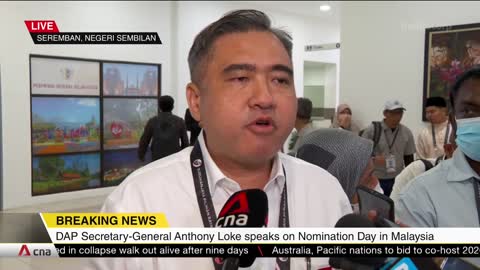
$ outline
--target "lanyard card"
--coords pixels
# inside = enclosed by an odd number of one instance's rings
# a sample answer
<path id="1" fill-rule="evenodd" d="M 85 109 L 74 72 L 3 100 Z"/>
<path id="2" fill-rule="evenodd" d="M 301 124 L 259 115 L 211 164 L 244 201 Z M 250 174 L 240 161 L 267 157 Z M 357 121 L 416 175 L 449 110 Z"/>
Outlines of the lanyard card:
<path id="1" fill-rule="evenodd" d="M 392 154 L 390 154 L 385 157 L 386 165 L 387 174 L 388 173 L 395 173 L 396 171 L 396 159 L 394 155 Z"/>

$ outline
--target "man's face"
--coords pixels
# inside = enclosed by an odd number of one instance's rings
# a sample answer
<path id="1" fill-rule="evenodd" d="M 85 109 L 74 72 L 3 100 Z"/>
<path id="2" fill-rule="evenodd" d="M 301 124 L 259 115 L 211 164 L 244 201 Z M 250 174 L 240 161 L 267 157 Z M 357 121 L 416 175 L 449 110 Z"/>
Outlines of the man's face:
<path id="1" fill-rule="evenodd" d="M 459 88 L 455 98 L 455 117 L 458 119 L 480 117 L 480 79 L 469 79 Z"/>
<path id="2" fill-rule="evenodd" d="M 287 52 L 278 39 L 272 33 L 251 31 L 253 32 L 228 34 L 217 39 L 206 61 L 202 86 L 197 88 L 197 97 L 189 98 L 190 109 L 197 120 L 201 121 L 206 134 L 209 151 L 235 161 L 254 166 L 270 160 L 279 150 L 293 128 L 296 117 L 297 105 L 293 79 L 292 64 Z"/>
<path id="3" fill-rule="evenodd" d="M 385 121 L 387 125 L 391 128 L 395 128 L 399 125 L 401 120 L 403 116 L 403 109 L 397 109 L 395 110 L 388 110 L 384 111 Z"/>
<path id="4" fill-rule="evenodd" d="M 435 106 L 428 106 L 430 107 L 426 107 L 426 117 L 431 123 L 435 124 L 439 124 L 445 122 L 447 119 L 447 112 L 445 108 L 443 108 Z"/>

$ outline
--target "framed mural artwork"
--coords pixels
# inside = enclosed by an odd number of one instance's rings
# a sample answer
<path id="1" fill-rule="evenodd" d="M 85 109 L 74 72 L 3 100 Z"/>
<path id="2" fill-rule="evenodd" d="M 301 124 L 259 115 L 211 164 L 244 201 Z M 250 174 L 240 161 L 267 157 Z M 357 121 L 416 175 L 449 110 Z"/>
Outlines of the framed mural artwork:
<path id="1" fill-rule="evenodd" d="M 425 40 L 424 88 L 423 103 L 423 119 L 425 122 L 425 100 L 430 97 L 441 96 L 448 100 L 451 89 L 457 77 L 465 71 L 480 63 L 480 24 L 469 24 L 467 25 L 460 25 L 430 28 L 426 29 Z"/>
<path id="2" fill-rule="evenodd" d="M 137 148 L 140 138 L 149 119 L 158 114 L 158 103 L 157 99 L 137 99 L 115 98 L 105 98 L 103 105 L 103 129 L 104 149 L 107 150 L 118 149 Z"/>
<path id="3" fill-rule="evenodd" d="M 161 64 L 90 59 L 32 54 L 29 59 L 30 73 L 31 152 L 31 195 L 36 196 L 113 186 L 120 184 L 129 174 L 151 161 L 149 152 L 146 161 L 139 161 L 137 151 L 139 140 L 149 119 L 158 114 L 158 99 L 161 87 Z"/>
<path id="4" fill-rule="evenodd" d="M 30 58 L 31 93 L 34 95 L 64 95 L 99 96 L 100 92 L 100 62 L 96 61 L 44 56 L 32 55 Z"/>
<path id="5" fill-rule="evenodd" d="M 100 153 L 88 153 L 86 154 L 60 155 L 41 156 L 33 157 L 32 164 L 32 195 L 40 195 L 63 192 L 95 188 L 100 187 L 101 183 L 100 178 Z"/>
<path id="6" fill-rule="evenodd" d="M 100 105 L 99 98 L 63 97 L 32 97 L 32 152 L 34 155 L 57 154 L 80 152 L 88 152 L 100 150 Z"/>
<path id="7" fill-rule="evenodd" d="M 151 154 L 150 150 L 146 155 L 146 161 L 140 161 L 138 157 L 138 149 L 137 148 L 133 149 L 122 150 L 112 151 L 104 151 L 103 168 L 104 172 L 103 177 L 104 186 L 115 186 L 119 184 L 131 173 L 135 170 L 147 164 L 151 161 Z"/>
<path id="8" fill-rule="evenodd" d="M 103 78 L 103 94 L 106 96 L 135 96 L 139 97 L 148 96 L 158 96 L 159 88 L 159 65 L 149 64 L 139 64 L 116 62 L 104 62 L 102 66 Z"/>

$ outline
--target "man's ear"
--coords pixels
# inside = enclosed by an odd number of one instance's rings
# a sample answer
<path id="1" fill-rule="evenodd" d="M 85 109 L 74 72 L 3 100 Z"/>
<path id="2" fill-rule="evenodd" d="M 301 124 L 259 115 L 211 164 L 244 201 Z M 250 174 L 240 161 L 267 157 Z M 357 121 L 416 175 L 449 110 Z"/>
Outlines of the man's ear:
<path id="1" fill-rule="evenodd" d="M 192 117 L 199 122 L 201 122 L 200 103 L 201 96 L 200 95 L 200 90 L 197 86 L 197 85 L 191 82 L 187 84 L 186 89 L 186 95 L 188 104 Z"/>

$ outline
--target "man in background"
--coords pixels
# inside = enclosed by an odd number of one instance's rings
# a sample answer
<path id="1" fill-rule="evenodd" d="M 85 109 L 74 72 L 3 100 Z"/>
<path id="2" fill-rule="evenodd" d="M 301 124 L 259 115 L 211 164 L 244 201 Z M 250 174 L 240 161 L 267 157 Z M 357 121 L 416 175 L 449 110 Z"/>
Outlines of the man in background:
<path id="1" fill-rule="evenodd" d="M 160 111 L 159 115 L 151 118 L 147 123 L 139 142 L 138 157 L 141 161 L 145 161 L 145 155 L 148 147 L 151 141 L 152 161 L 154 161 L 177 152 L 189 145 L 184 120 L 177 116 L 172 114 L 172 111 L 174 107 L 174 99 L 170 96 L 166 95 L 159 98 L 159 105 Z"/>
<path id="2" fill-rule="evenodd" d="M 435 159 L 444 155 L 443 145 L 446 144 L 451 130 L 448 119 L 448 110 L 446 100 L 441 97 L 431 97 L 426 100 L 426 117 L 430 124 L 430 125 L 422 130 L 418 136 L 417 141 L 417 155 L 419 159 Z"/>
<path id="3" fill-rule="evenodd" d="M 390 100 L 385 103 L 383 112 L 384 118 L 382 122 L 374 122 L 362 132 L 362 137 L 370 139 L 374 141 L 374 151 L 373 151 L 375 166 L 375 174 L 379 179 L 380 183 L 385 195 L 389 196 L 392 190 L 395 177 L 407 166 L 413 161 L 415 152 L 415 144 L 413 135 L 409 128 L 400 123 L 405 110 L 404 106 L 397 100 Z"/>
<path id="4" fill-rule="evenodd" d="M 188 57 L 191 81 L 186 87 L 187 99 L 192 116 L 202 124 L 202 131 L 195 145 L 143 167 L 131 174 L 106 199 L 102 212 L 137 212 L 164 213 L 170 227 L 215 227 L 216 215 L 233 193 L 245 189 L 263 189 L 268 199 L 268 227 L 333 227 L 342 216 L 351 212 L 351 206 L 338 181 L 331 175 L 319 167 L 279 152 L 294 125 L 297 108 L 293 73 L 291 36 L 284 31 L 272 27 L 270 20 L 264 13 L 256 10 L 235 10 L 209 25 L 196 36 Z M 184 269 L 209 270 L 221 268 L 218 261 L 211 258 L 160 258 L 97 258 L 97 269 L 112 269 L 116 270 L 139 269 L 177 270 Z M 285 258 L 258 257 L 250 269 L 296 269 L 300 265 L 305 265 L 305 258 Z M 328 266 L 328 258 L 310 258 L 313 266 L 320 268 Z M 280 267 L 287 264 L 289 268 Z"/>
<path id="5" fill-rule="evenodd" d="M 443 161 L 452 158 L 453 154 L 457 147 L 455 142 L 456 136 L 456 126 L 455 117 L 453 111 L 449 115 L 449 123 L 451 124 L 452 130 L 449 134 L 447 143 L 443 144 L 443 149 L 444 155 L 441 156 L 435 159 L 419 159 L 411 163 L 407 166 L 405 168 L 395 179 L 395 182 L 390 197 L 396 204 L 400 194 L 405 187 L 418 176 L 438 165 Z"/>
<path id="6" fill-rule="evenodd" d="M 289 153 L 293 155 L 298 151 L 299 143 L 304 136 L 315 130 L 312 123 L 311 118 L 313 107 L 312 101 L 307 98 L 297 98 L 297 110 L 295 124 L 295 128 L 296 132 L 293 133 L 290 143 L 289 149 Z"/>
<path id="7" fill-rule="evenodd" d="M 429 171 L 417 177 L 406 187 L 402 190 L 395 208 L 397 218 L 406 224 L 413 227 L 479 227 L 480 199 L 479 191 L 480 171 L 480 67 L 468 71 L 461 75 L 457 80 L 450 95 L 450 100 L 455 116 L 456 123 L 451 123 L 456 130 L 456 143 L 457 147 L 451 159 L 444 161 Z"/>

